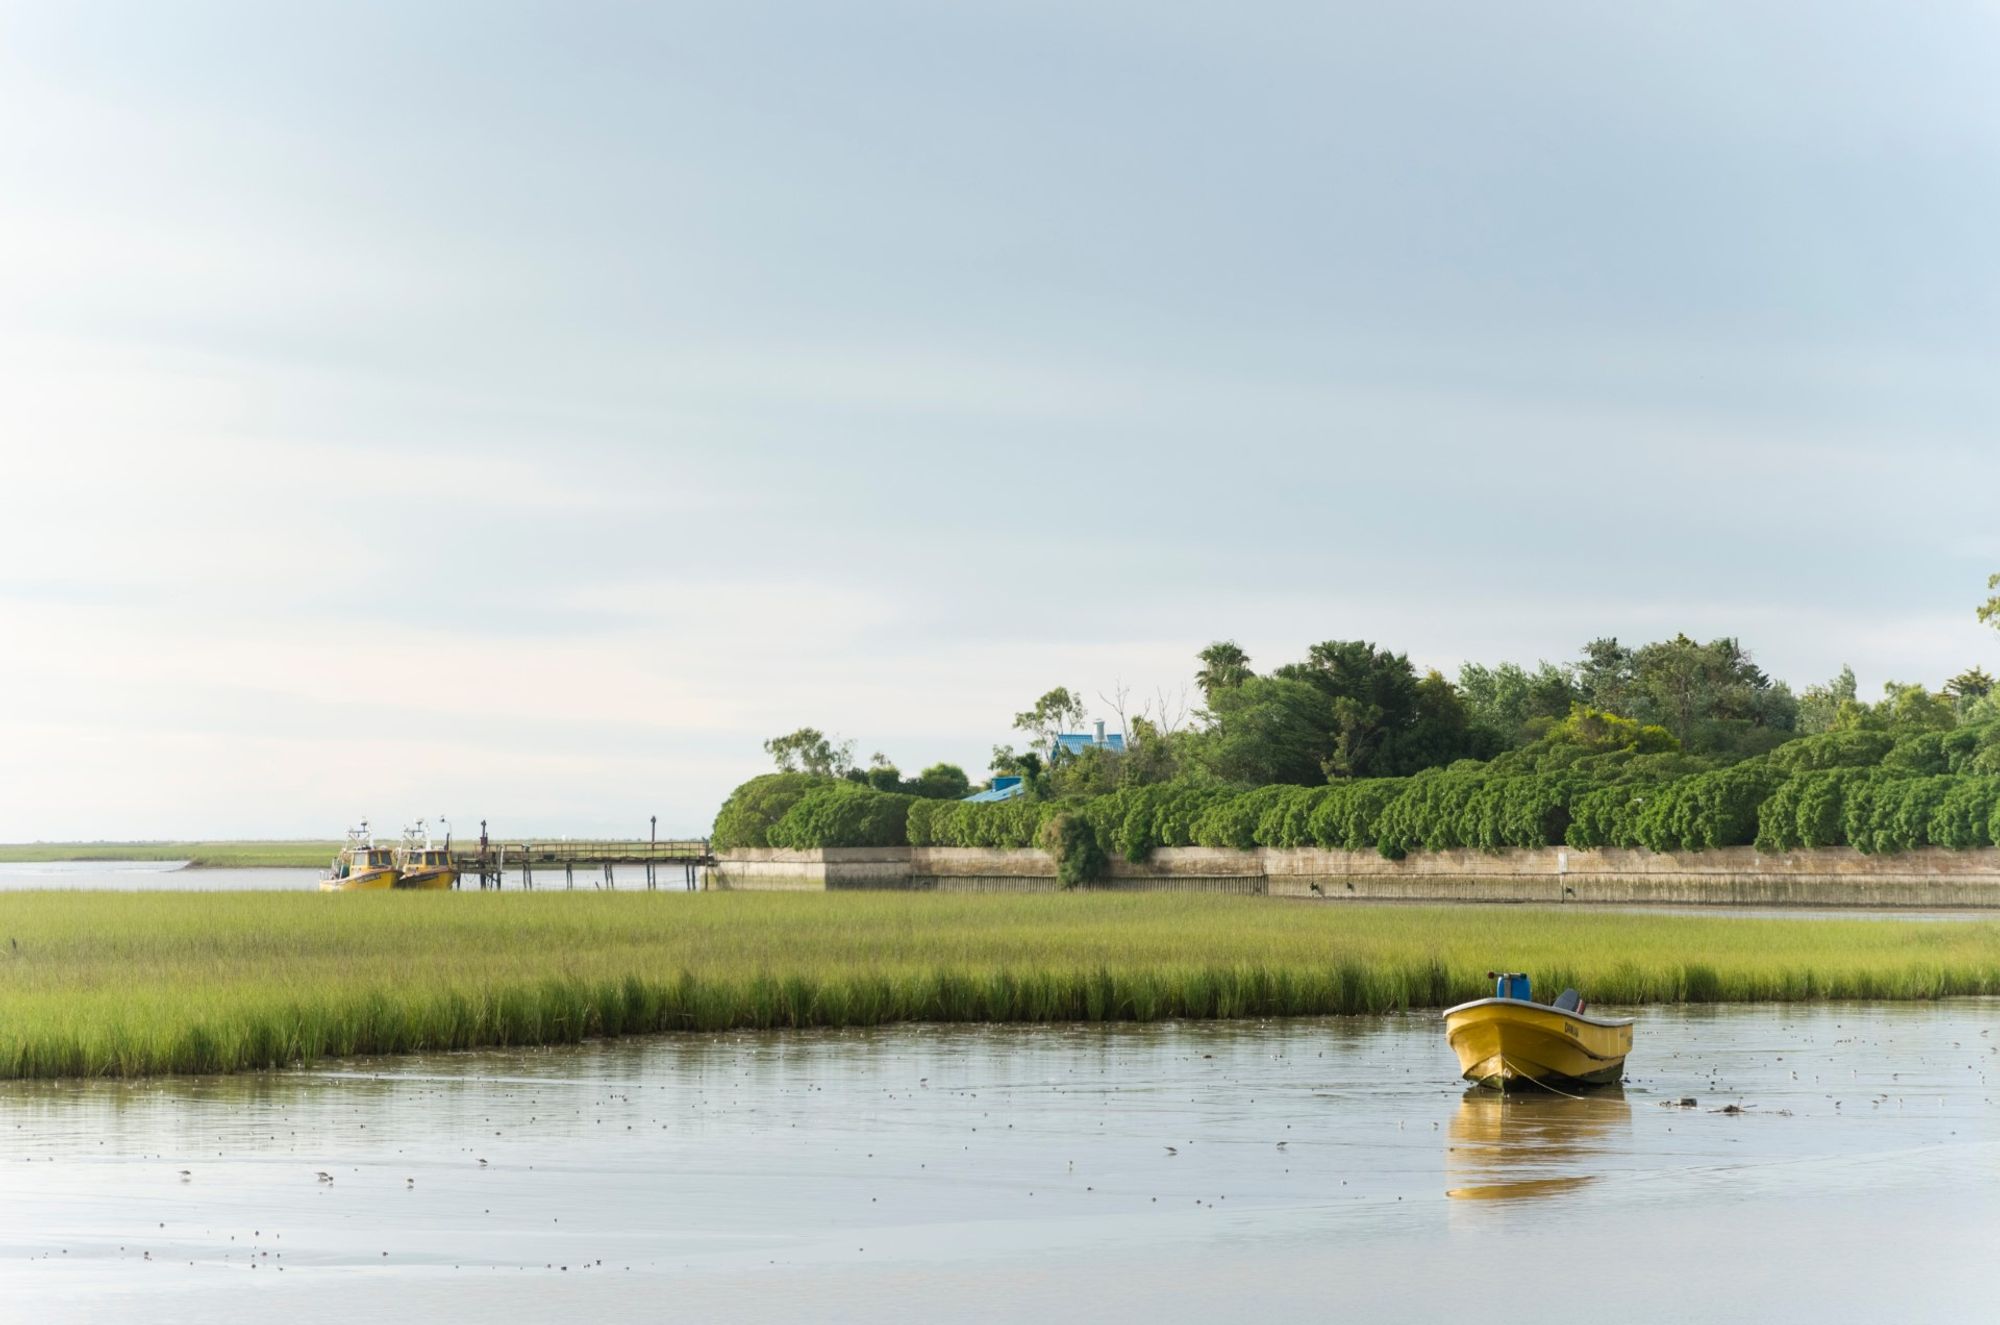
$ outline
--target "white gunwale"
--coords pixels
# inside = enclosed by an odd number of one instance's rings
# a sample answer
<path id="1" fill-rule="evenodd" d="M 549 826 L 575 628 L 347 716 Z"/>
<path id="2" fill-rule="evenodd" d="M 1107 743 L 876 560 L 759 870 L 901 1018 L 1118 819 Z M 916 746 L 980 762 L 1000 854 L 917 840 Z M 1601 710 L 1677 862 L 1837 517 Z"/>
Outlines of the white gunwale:
<path id="1" fill-rule="evenodd" d="M 1488 997 L 1460 1004 L 1444 1010 L 1441 1017 L 1449 1018 L 1456 1014 L 1470 1009 L 1487 1006 L 1507 1006 L 1533 1010 L 1569 1018 L 1603 1028 L 1614 1028 L 1635 1025 L 1635 1018 L 1603 1018 L 1532 1001 L 1493 997 Z"/>

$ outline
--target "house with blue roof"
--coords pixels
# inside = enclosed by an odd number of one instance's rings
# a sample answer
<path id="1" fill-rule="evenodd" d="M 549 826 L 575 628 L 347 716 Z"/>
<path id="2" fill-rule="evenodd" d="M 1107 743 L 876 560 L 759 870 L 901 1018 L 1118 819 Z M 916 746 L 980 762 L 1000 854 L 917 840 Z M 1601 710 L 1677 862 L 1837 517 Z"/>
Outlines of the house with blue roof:
<path id="1" fill-rule="evenodd" d="M 1104 721 L 1100 720 L 1095 723 L 1095 733 L 1065 733 L 1056 736 L 1050 753 L 1052 758 L 1064 755 L 1079 756 L 1092 749 L 1103 749 L 1118 754 L 1125 753 L 1125 739 L 1122 733 L 1106 734 Z"/>
<path id="2" fill-rule="evenodd" d="M 1104 721 L 1098 721 L 1092 733 L 1063 733 L 1055 736 L 1050 751 L 1051 762 L 1060 757 L 1079 757 L 1091 749 L 1100 749 L 1122 755 L 1126 748 L 1123 733 L 1106 733 Z M 989 787 L 962 798 L 967 803 L 993 803 L 1007 801 L 1026 796 L 1029 789 L 1020 775 L 1001 775 L 993 778 Z"/>
<path id="3" fill-rule="evenodd" d="M 962 798 L 965 802 L 978 803 L 994 803 L 1019 798 L 1027 795 L 1027 788 L 1022 777 L 1018 775 L 1004 775 L 993 777 L 990 787 Z"/>

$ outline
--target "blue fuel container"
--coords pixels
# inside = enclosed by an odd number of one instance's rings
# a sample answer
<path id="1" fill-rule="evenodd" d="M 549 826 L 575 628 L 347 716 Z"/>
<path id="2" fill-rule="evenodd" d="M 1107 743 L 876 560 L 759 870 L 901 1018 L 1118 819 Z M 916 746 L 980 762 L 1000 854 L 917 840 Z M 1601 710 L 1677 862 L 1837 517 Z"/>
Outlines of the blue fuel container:
<path id="1" fill-rule="evenodd" d="M 1530 981 L 1528 975 L 1521 973 L 1497 973 L 1495 997 L 1525 1001 L 1530 1001 Z"/>

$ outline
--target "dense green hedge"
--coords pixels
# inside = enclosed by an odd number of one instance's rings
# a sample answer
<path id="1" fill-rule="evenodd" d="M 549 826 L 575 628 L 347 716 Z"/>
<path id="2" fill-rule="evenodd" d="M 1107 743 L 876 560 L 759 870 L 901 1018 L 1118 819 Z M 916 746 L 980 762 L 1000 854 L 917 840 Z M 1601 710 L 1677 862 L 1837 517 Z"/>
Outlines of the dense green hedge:
<path id="1" fill-rule="evenodd" d="M 1217 783 L 1170 782 L 1069 801 L 1018 800 L 993 804 L 915 799 L 801 774 L 770 774 L 739 787 L 716 820 L 717 847 L 900 845 L 1057 849 L 1058 835 L 1075 850 L 1080 830 L 1050 825 L 1074 819 L 1103 850 L 1136 862 L 1158 847 L 1374 849 L 1391 859 L 1415 851 L 1570 846 L 1683 851 L 1752 844 L 1769 851 L 1848 844 L 1870 854 L 1931 846 L 1966 848 L 2000 843 L 2000 722 L 1896 739 L 1882 732 L 1835 732 L 1792 741 L 1768 754 L 1726 766 L 1670 752 L 1582 752 L 1558 745 L 1525 748 L 1491 763 L 1467 761 L 1404 778 L 1352 780 L 1317 786 L 1272 785 L 1248 790 Z"/>
<path id="2" fill-rule="evenodd" d="M 711 846 L 718 850 L 751 847 L 805 849 L 822 847 L 905 845 L 908 841 L 906 821 L 914 796 L 879 792 L 847 781 L 795 772 L 767 774 L 739 786 L 719 811 L 711 836 Z M 959 802 L 926 802 L 953 805 Z"/>
<path id="3" fill-rule="evenodd" d="M 771 847 L 794 849 L 907 845 L 907 816 L 916 796 L 881 792 L 842 780 L 811 788 L 767 831 Z"/>

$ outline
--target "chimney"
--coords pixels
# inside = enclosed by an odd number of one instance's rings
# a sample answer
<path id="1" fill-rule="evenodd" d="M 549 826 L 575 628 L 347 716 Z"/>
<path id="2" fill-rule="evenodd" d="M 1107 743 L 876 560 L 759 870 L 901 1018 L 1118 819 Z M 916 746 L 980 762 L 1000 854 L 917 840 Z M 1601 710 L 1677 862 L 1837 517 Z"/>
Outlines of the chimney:
<path id="1" fill-rule="evenodd" d="M 1095 722 L 1095 744 L 1101 746 L 1105 744 L 1105 723 L 1102 719 Z"/>

